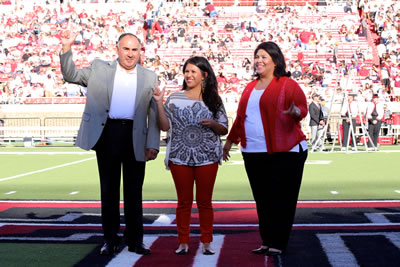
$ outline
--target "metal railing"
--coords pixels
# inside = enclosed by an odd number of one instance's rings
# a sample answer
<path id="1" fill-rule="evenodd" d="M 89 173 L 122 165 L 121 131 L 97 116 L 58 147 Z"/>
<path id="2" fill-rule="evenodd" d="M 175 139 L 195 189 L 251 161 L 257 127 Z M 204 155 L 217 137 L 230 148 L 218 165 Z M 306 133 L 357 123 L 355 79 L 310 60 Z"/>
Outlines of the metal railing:
<path id="1" fill-rule="evenodd" d="M 33 141 L 47 142 L 50 141 L 61 141 L 74 142 L 80 125 L 81 117 L 47 117 L 43 119 L 35 117 L 30 118 L 4 118 L 0 119 L 0 142 L 9 142 L 22 141 L 27 138 Z"/>

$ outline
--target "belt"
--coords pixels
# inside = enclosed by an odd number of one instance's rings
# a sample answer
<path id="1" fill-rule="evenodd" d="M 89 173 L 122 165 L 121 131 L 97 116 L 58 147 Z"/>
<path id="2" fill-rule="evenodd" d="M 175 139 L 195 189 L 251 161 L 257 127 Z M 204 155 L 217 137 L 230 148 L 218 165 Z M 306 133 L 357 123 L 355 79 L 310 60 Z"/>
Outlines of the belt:
<path id="1" fill-rule="evenodd" d="M 132 125 L 133 124 L 133 120 L 127 119 L 115 119 L 107 118 L 107 123 L 119 124 L 126 125 L 130 125 L 128 124 Z"/>

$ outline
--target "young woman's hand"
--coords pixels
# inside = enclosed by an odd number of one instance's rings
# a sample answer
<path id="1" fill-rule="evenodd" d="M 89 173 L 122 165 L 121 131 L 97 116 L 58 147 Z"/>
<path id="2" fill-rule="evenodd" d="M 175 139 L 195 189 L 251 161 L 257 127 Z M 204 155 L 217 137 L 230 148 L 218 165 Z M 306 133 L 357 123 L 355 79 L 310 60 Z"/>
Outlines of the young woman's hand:
<path id="1" fill-rule="evenodd" d="M 159 87 L 155 82 L 154 87 L 155 85 L 155 89 L 153 93 L 153 99 L 158 103 L 162 103 L 165 91 L 165 86 L 161 91 Z"/>
<path id="2" fill-rule="evenodd" d="M 207 127 L 211 129 L 218 135 L 223 135 L 227 134 L 228 130 L 224 126 L 220 124 L 216 121 L 212 119 L 207 118 L 203 118 L 201 119 L 200 120 L 200 124 L 205 127 Z"/>
<path id="3" fill-rule="evenodd" d="M 205 127 L 211 128 L 216 127 L 214 126 L 218 123 L 216 121 L 212 119 L 211 119 L 204 118 L 200 119 L 200 124 Z"/>

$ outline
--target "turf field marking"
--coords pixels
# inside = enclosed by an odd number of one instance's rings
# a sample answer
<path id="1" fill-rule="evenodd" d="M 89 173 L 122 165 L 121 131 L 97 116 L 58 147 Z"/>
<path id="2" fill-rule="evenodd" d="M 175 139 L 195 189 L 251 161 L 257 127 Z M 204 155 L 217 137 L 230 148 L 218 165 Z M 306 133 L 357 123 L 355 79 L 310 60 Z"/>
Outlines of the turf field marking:
<path id="1" fill-rule="evenodd" d="M 98 208 L 102 207 L 100 201 L 76 201 L 66 200 L 60 201 L 38 200 L 0 200 L 0 211 L 10 208 L 16 207 L 53 208 L 88 208 L 86 207 Z M 354 207 L 358 208 L 361 207 L 400 207 L 400 200 L 395 200 L 340 200 L 309 201 L 299 200 L 297 206 L 299 208 L 334 208 L 347 207 L 345 208 Z M 218 208 L 231 207 L 232 205 L 243 208 L 256 208 L 255 201 L 246 200 L 244 201 L 213 201 L 214 208 Z M 142 202 L 144 208 L 176 208 L 177 201 L 162 201 L 158 200 L 154 201 L 146 200 Z M 121 201 L 121 207 L 123 207 L 123 201 Z"/>
<path id="2" fill-rule="evenodd" d="M 75 195 L 81 192 L 79 191 L 74 191 L 68 194 L 73 195 Z"/>
<path id="3" fill-rule="evenodd" d="M 372 223 L 334 223 L 312 224 L 294 224 L 293 227 L 294 230 L 316 230 L 324 229 L 322 230 L 353 229 L 368 230 L 380 229 L 383 227 L 390 227 L 394 229 L 400 229 L 400 223 L 393 222 L 385 223 Z M 76 223 L 72 224 L 68 223 L 56 223 L 50 219 L 0 219 L 0 222 L 3 222 L 2 226 L 25 227 L 29 226 L 36 227 L 45 227 L 49 228 L 56 227 L 54 228 L 64 227 L 71 229 L 79 228 L 84 227 L 88 227 L 101 229 L 102 225 L 99 223 L 91 223 L 87 224 L 81 223 Z M 215 224 L 213 225 L 215 229 L 244 228 L 258 228 L 259 224 L 253 223 L 255 224 Z M 177 227 L 177 224 L 163 225 L 154 225 L 145 223 L 144 226 L 147 229 L 155 230 L 156 229 L 173 229 Z M 191 223 L 190 226 L 194 228 L 199 228 L 201 225 Z M 120 223 L 121 227 L 127 226 L 124 223 Z M 48 223 L 41 223 L 43 222 L 50 222 Z"/>
<path id="4" fill-rule="evenodd" d="M 4 218 L 0 218 L 0 221 L 4 221 L 21 222 L 72 222 L 77 219 L 86 215 L 93 215 L 93 214 L 76 212 L 72 212 L 65 215 L 55 219 L 14 219 Z M 94 214 L 95 215 L 101 216 L 100 215 L 100 214 Z"/>
<path id="5" fill-rule="evenodd" d="M 328 260 L 332 267 L 353 266 L 359 266 L 356 259 L 345 244 L 343 240 L 340 235 L 336 234 L 317 234 L 317 236 L 320 241 L 322 247 L 324 251 L 328 258 Z"/>
<path id="6" fill-rule="evenodd" d="M 60 222 L 72 222 L 75 220 L 85 216 L 99 217 L 102 215 L 99 213 L 89 213 L 75 212 L 71 212 L 67 214 L 58 218 L 50 219 L 23 219 L 13 218 L 15 219 L 9 218 L 0 218 L 0 222 L 10 222 L 8 221 L 15 222 L 48 222 L 50 223 L 55 222 L 53 223 Z M 148 214 L 144 213 L 143 216 L 159 216 L 159 218 L 151 224 L 147 224 L 145 225 L 158 226 L 162 226 L 171 225 L 171 224 L 175 219 L 175 214 L 167 214 L 169 215 L 161 214 Z M 160 217 L 164 218 L 163 219 L 159 220 Z M 124 216 L 124 213 L 120 215 Z M 166 216 L 168 219 L 165 218 Z"/>
<path id="7" fill-rule="evenodd" d="M 331 194 L 339 194 L 339 192 L 337 191 L 330 191 Z"/>
<path id="8" fill-rule="evenodd" d="M 310 165 L 327 165 L 331 163 L 333 161 L 329 160 L 307 160 L 305 164 Z"/>
<path id="9" fill-rule="evenodd" d="M 217 266 L 218 261 L 220 254 L 222 246 L 224 242 L 225 235 L 213 235 L 213 238 L 212 247 L 215 252 L 215 255 L 211 256 L 207 255 L 203 255 L 202 250 L 202 246 L 199 246 L 198 250 L 197 250 L 193 265 L 193 267 L 213 266 Z"/>
<path id="10" fill-rule="evenodd" d="M 18 191 L 10 191 L 6 193 L 3 194 L 7 195 L 10 195 L 15 193 Z"/>
<path id="11" fill-rule="evenodd" d="M 400 194 L 400 190 L 395 190 L 395 192 Z"/>
<path id="12" fill-rule="evenodd" d="M 81 233 L 77 234 L 73 234 L 67 237 L 19 237 L 21 236 L 13 237 L 12 239 L 5 237 L 0 236 L 0 240 L 4 240 L 23 241 L 54 241 L 58 242 L 71 241 L 85 241 L 95 236 L 103 236 L 103 234 L 101 233 Z"/>
<path id="13" fill-rule="evenodd" d="M 125 247 L 122 251 L 109 262 L 106 266 L 111 267 L 115 267 L 113 266 L 120 267 L 131 267 L 143 256 L 138 254 L 129 252 L 127 247 Z M 143 243 L 147 246 L 145 247 L 151 247 L 151 246 L 156 239 L 158 239 L 158 236 L 148 236 L 144 235 Z"/>
<path id="14" fill-rule="evenodd" d="M 42 152 L 37 151 L 39 152 L 0 152 L 0 155 L 35 155 L 39 154 L 46 155 L 80 155 L 95 154 L 95 152 L 46 152 L 40 151 Z"/>
<path id="15" fill-rule="evenodd" d="M 384 214 L 397 214 L 395 213 L 364 213 L 365 216 L 373 223 L 390 223 L 390 219 L 389 221 Z"/>
<path id="16" fill-rule="evenodd" d="M 86 161 L 95 159 L 95 157 L 90 157 L 92 158 L 89 158 L 81 160 L 63 164 L 54 166 L 55 167 L 51 167 L 39 170 L 25 173 L 13 176 L 2 178 L 0 178 L 0 182 L 8 180 L 10 180 L 26 176 L 33 174 L 39 173 L 51 170 L 68 166 L 84 162 Z"/>
<path id="17" fill-rule="evenodd" d="M 373 233 L 345 233 L 323 234 L 316 234 L 321 243 L 321 245 L 328 258 L 328 260 L 332 267 L 353 266 L 359 266 L 356 259 L 353 254 L 347 246 L 341 236 L 383 236 L 389 240 L 393 244 L 400 249 L 400 238 L 397 232 L 375 232 Z"/>
<path id="18" fill-rule="evenodd" d="M 175 214 L 161 214 L 152 224 L 153 226 L 160 225 L 168 225 L 172 223 L 175 220 L 176 216 Z"/>
<path id="19" fill-rule="evenodd" d="M 333 161 L 329 160 L 307 160 L 305 164 L 310 165 L 327 165 L 331 163 Z M 242 160 L 234 160 L 224 163 L 227 165 L 243 165 L 244 163 L 244 161 Z"/>
<path id="20" fill-rule="evenodd" d="M 244 161 L 242 160 L 234 160 L 226 162 L 226 165 L 243 165 L 244 163 Z"/>

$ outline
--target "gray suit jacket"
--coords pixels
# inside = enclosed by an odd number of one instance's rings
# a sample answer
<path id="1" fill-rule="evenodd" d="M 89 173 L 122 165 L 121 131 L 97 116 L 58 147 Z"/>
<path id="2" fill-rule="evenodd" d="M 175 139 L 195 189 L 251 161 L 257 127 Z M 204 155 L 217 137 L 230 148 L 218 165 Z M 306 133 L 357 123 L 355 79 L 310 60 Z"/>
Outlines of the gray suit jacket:
<path id="1" fill-rule="evenodd" d="M 99 60 L 94 60 L 89 67 L 81 69 L 76 69 L 72 56 L 72 50 L 60 55 L 61 69 L 65 81 L 87 87 L 87 98 L 82 120 L 76 141 L 76 145 L 83 149 L 88 150 L 93 148 L 99 139 L 105 126 L 109 111 L 113 89 L 115 74 L 118 62 L 116 60 L 111 62 Z M 145 161 L 145 150 L 148 148 L 159 150 L 160 136 L 160 131 L 157 122 L 157 106 L 152 96 L 154 89 L 154 85 L 157 81 L 157 75 L 153 72 L 137 64 L 137 90 L 135 108 L 135 113 L 132 136 L 135 155 L 137 161 Z"/>

